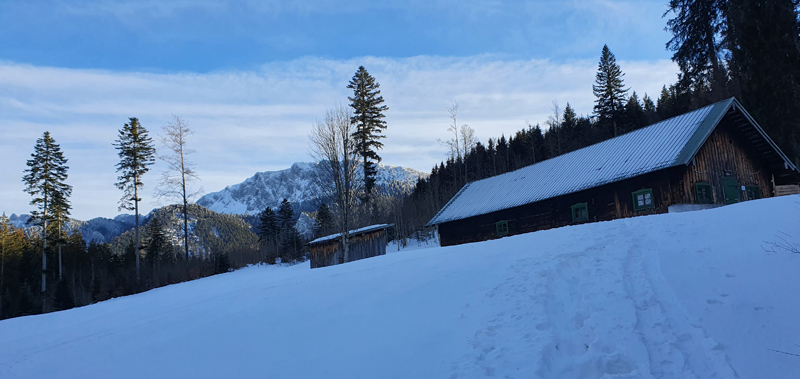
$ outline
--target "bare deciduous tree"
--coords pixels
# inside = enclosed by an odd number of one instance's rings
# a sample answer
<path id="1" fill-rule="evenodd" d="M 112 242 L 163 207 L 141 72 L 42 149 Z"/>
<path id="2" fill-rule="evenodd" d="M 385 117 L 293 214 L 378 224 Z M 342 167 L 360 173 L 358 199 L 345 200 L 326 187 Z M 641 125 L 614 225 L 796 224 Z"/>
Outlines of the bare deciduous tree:
<path id="1" fill-rule="evenodd" d="M 549 128 L 548 131 L 555 134 L 555 145 L 550 144 L 550 152 L 551 156 L 561 155 L 563 151 L 561 137 L 562 121 L 561 117 L 562 113 L 557 101 L 553 99 L 551 108 L 550 108 L 553 113 L 552 115 L 548 116 L 547 124 Z"/>
<path id="2" fill-rule="evenodd" d="M 468 154 L 474 147 L 477 142 L 478 142 L 474 129 L 467 124 L 463 124 L 460 128 L 460 133 L 461 145 L 463 149 L 463 154 L 462 154 L 464 165 L 464 179 L 465 183 L 469 181 L 468 176 L 468 165 L 467 158 Z"/>
<path id="3" fill-rule="evenodd" d="M 455 162 L 461 157 L 461 153 L 459 137 L 459 130 L 457 122 L 457 115 L 459 104 L 455 100 L 451 100 L 451 105 L 447 107 L 447 110 L 450 115 L 452 122 L 448 127 L 447 131 L 453 134 L 453 138 L 445 141 L 439 141 L 450 148 L 451 157 Z"/>
<path id="4" fill-rule="evenodd" d="M 187 138 L 193 133 L 186 122 L 174 114 L 172 120 L 162 128 L 163 135 L 159 138 L 166 149 L 167 153 L 158 155 L 159 158 L 167 164 L 167 169 L 162 172 L 160 184 L 156 191 L 159 198 L 167 198 L 182 201 L 182 209 L 184 225 L 184 247 L 186 258 L 189 259 L 188 226 L 188 203 L 203 190 L 199 189 L 192 192 L 186 188 L 190 182 L 199 179 L 194 169 L 194 164 L 187 160 L 186 156 L 192 154 L 195 150 L 187 148 Z"/>
<path id="5" fill-rule="evenodd" d="M 354 222 L 355 211 L 358 205 L 358 196 L 363 184 L 359 179 L 357 170 L 359 165 L 359 156 L 356 150 L 356 142 L 353 137 L 355 127 L 350 121 L 350 115 L 346 108 L 340 105 L 328 110 L 323 120 L 315 123 L 309 135 L 310 145 L 309 155 L 319 163 L 317 177 L 324 196 L 334 201 L 333 211 L 338 229 L 342 236 L 343 249 L 345 262 L 349 260 L 348 233 Z"/>

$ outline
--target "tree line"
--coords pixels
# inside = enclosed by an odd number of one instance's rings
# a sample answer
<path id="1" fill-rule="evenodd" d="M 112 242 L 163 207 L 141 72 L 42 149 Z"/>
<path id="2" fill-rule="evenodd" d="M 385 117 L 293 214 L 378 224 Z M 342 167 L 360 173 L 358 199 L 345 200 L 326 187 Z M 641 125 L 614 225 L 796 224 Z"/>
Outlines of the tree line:
<path id="1" fill-rule="evenodd" d="M 124 254 L 113 255 L 109 244 L 91 244 L 87 247 L 79 233 L 66 234 L 71 207 L 72 186 L 68 184 L 68 160 L 48 130 L 36 142 L 22 179 L 26 192 L 32 196 L 31 204 L 34 208 L 28 223 L 39 233 L 30 236 L 13 227 L 5 215 L 1 218 L 2 246 L 0 260 L 0 318 L 48 311 L 78 304 L 85 304 L 119 294 L 138 292 L 159 285 L 207 274 L 220 268 L 209 267 L 209 262 L 192 262 L 188 249 L 188 199 L 194 194 L 187 192 L 187 181 L 197 177 L 185 157 L 192 152 L 186 145 L 186 137 L 192 132 L 178 116 L 173 116 L 173 120 L 163 127 L 166 154 L 158 155 L 148 131 L 134 116 L 119 130 L 118 137 L 112 145 L 117 149 L 120 160 L 115 166 L 119 175 L 115 184 L 122 192 L 119 209 L 135 210 L 135 237 Z M 140 190 L 143 185 L 142 177 L 149 171 L 157 156 L 169 164 L 156 191 L 160 197 L 177 198 L 183 200 L 184 230 L 184 254 L 171 259 L 173 246 L 160 236 L 158 219 L 148 225 L 146 246 L 141 245 L 139 208 Z M 141 256 L 146 256 L 150 265 L 146 283 L 141 280 Z M 171 273 L 162 279 L 151 271 L 153 267 L 161 268 L 161 263 L 172 268 L 164 270 Z M 40 276 L 32 277 L 32 256 L 41 261 Z M 35 302 L 41 307 L 35 312 L 28 306 Z M 172 273 L 178 265 L 183 268 L 184 274 Z M 34 284 L 38 289 L 38 294 L 34 295 Z M 4 301 L 7 311 L 1 312 Z M 127 272 L 129 263 L 132 274 Z"/>
<path id="2" fill-rule="evenodd" d="M 674 35 L 665 47 L 674 53 L 672 59 L 678 64 L 680 72 L 675 83 L 664 86 L 655 101 L 646 94 L 641 97 L 624 85 L 624 73 L 606 44 L 602 49 L 595 82 L 591 88 L 596 99 L 592 115 L 578 116 L 568 102 L 563 110 L 553 102 L 552 114 L 544 125 L 528 125 L 512 135 L 490 138 L 485 145 L 475 139 L 473 130 L 466 124 L 459 126 L 457 122 L 458 103 L 447 108 L 452 121 L 447 130 L 453 134 L 444 144 L 450 149 L 447 159 L 434 166 L 429 177 L 418 180 L 412 193 L 403 200 L 400 230 L 401 237 L 417 235 L 425 229 L 424 225 L 467 183 L 511 171 L 573 151 L 733 96 L 738 98 L 755 119 L 790 158 L 800 164 L 800 0 L 670 0 L 664 17 L 668 18 L 667 29 Z"/>

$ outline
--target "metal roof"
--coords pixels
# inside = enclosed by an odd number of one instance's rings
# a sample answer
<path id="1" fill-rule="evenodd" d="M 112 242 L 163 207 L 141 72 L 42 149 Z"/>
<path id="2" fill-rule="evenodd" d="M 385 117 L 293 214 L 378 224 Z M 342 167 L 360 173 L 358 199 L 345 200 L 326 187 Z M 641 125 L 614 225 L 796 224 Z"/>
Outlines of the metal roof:
<path id="1" fill-rule="evenodd" d="M 389 228 L 395 225 L 393 224 L 377 224 L 349 231 L 347 236 L 351 236 L 363 234 L 374 231 Z M 316 239 L 308 243 L 309 245 L 332 240 L 338 239 L 341 235 L 341 233 L 337 233 Z"/>
<path id="2" fill-rule="evenodd" d="M 786 164 L 796 172 L 796 168 L 733 97 L 694 111 L 674 117 L 611 139 L 510 172 L 466 184 L 434 217 L 428 224 L 429 226 L 489 213 L 588 189 L 634 177 L 670 167 L 689 164 L 699 150 L 725 115 L 732 110 L 741 112 L 755 129 Z"/>

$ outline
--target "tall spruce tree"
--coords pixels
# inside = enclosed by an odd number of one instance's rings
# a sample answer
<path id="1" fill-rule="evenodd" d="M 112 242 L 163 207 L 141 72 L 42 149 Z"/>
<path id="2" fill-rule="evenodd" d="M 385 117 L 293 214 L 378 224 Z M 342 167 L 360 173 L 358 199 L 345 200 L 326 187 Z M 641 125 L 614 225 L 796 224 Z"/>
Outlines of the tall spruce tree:
<path id="1" fill-rule="evenodd" d="M 52 214 L 53 220 L 52 227 L 56 230 L 51 231 L 56 242 L 58 251 L 58 277 L 60 281 L 63 276 L 62 253 L 62 246 L 64 242 L 63 230 L 68 222 L 69 211 L 71 206 L 63 194 L 59 192 L 54 192 L 50 207 L 51 209 L 50 214 Z"/>
<path id="2" fill-rule="evenodd" d="M 138 118 L 129 118 L 129 123 L 124 124 L 123 128 L 119 130 L 119 136 L 114 145 L 119 151 L 120 162 L 116 165 L 117 171 L 121 173 L 116 184 L 117 188 L 125 192 L 120 200 L 120 209 L 135 210 L 135 242 L 136 280 L 140 281 L 140 247 L 139 224 L 139 213 L 138 204 L 140 200 L 139 195 L 139 190 L 143 185 L 141 179 L 143 175 L 149 171 L 149 167 L 154 163 L 156 151 L 146 129 L 139 123 Z"/>
<path id="3" fill-rule="evenodd" d="M 735 81 L 741 91 L 741 100 L 746 108 L 765 130 L 795 162 L 800 161 L 800 25 L 797 0 L 729 0 L 729 17 L 728 38 L 731 51 L 729 64 Z"/>
<path id="4" fill-rule="evenodd" d="M 259 225 L 257 232 L 260 241 L 267 244 L 269 246 L 274 249 L 278 234 L 279 228 L 277 217 L 271 207 L 267 206 L 259 215 Z"/>
<path id="5" fill-rule="evenodd" d="M 610 50 L 607 45 L 604 45 L 598 67 L 595 84 L 592 91 L 597 98 L 594 108 L 594 112 L 598 119 L 598 124 L 605 130 L 612 133 L 614 137 L 620 134 L 619 128 L 624 110 L 625 95 L 628 90 L 624 88 L 623 79 L 624 74 L 617 63 L 614 55 Z"/>
<path id="6" fill-rule="evenodd" d="M 390 109 L 384 104 L 384 99 L 380 95 L 379 84 L 367 71 L 364 66 L 360 66 L 347 87 L 354 91 L 353 97 L 347 97 L 351 102 L 350 107 L 354 108 L 351 118 L 351 123 L 355 125 L 356 129 L 353 134 L 356 143 L 355 147 L 356 151 L 363 159 L 364 186 L 364 194 L 365 202 L 369 202 L 370 193 L 374 187 L 377 170 L 376 163 L 381 161 L 381 157 L 376 152 L 384 147 L 380 140 L 386 137 L 381 134 L 386 128 L 385 115 L 382 113 Z"/>
<path id="7" fill-rule="evenodd" d="M 284 197 L 279 207 L 277 214 L 277 219 L 280 232 L 280 244 L 281 254 L 284 260 L 291 261 L 298 258 L 298 254 L 300 247 L 300 238 L 295 226 L 294 212 L 291 203 Z"/>
<path id="8" fill-rule="evenodd" d="M 695 92 L 697 97 L 709 98 L 706 101 L 714 101 L 727 97 L 726 90 L 727 74 L 721 60 L 721 56 L 725 42 L 723 37 L 726 30 L 726 10 L 729 0 L 669 0 L 668 9 L 663 16 L 674 15 L 667 22 L 667 29 L 673 33 L 673 37 L 668 41 L 666 48 L 674 52 L 672 59 L 678 64 L 681 71 L 680 80 L 684 86 Z"/>
<path id="9" fill-rule="evenodd" d="M 42 313 L 46 310 L 47 239 L 48 222 L 54 221 L 53 210 L 69 210 L 68 199 L 72 191 L 72 186 L 65 183 L 68 176 L 66 164 L 68 160 L 64 157 L 60 147 L 46 130 L 41 138 L 37 139 L 31 159 L 27 161 L 27 167 L 23 180 L 25 184 L 25 191 L 34 197 L 30 204 L 39 208 L 31 212 L 33 222 L 42 226 L 42 279 L 41 283 L 42 303 Z"/>

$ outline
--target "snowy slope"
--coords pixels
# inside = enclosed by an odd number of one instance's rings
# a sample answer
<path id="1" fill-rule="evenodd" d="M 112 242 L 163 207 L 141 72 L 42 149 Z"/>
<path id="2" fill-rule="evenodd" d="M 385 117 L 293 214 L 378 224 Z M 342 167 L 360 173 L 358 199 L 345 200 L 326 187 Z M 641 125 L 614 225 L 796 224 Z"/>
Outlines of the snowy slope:
<path id="1" fill-rule="evenodd" d="M 219 192 L 209 193 L 198 199 L 197 203 L 219 213 L 236 214 L 255 214 L 262 211 L 268 206 L 276 208 L 285 197 L 292 202 L 296 213 L 315 210 L 318 205 L 317 198 L 321 192 L 314 180 L 317 163 L 295 163 L 289 169 L 269 172 L 260 172 L 241 183 L 229 186 Z M 379 190 L 392 193 L 411 190 L 419 177 L 425 175 L 415 170 L 398 166 L 390 166 L 379 164 L 376 179 L 376 184 Z"/>
<path id="2" fill-rule="evenodd" d="M 783 232 L 790 241 L 800 242 L 800 196 L 752 201 L 711 210 L 651 216 L 562 228 L 469 245 L 403 251 L 332 267 L 310 270 L 307 264 L 290 267 L 255 267 L 58 313 L 0 321 L 0 378 L 151 378 L 200 377 L 359 378 L 796 378 L 800 368 L 800 358 L 768 349 L 800 354 L 799 281 L 800 254 L 766 251 L 761 247 Z"/>

